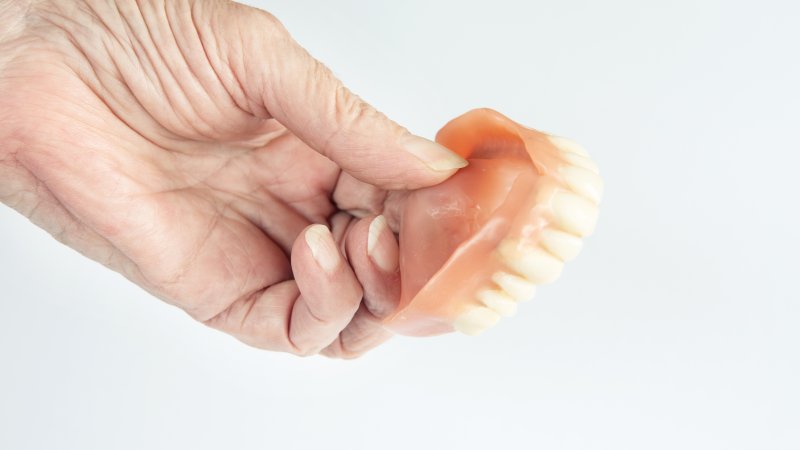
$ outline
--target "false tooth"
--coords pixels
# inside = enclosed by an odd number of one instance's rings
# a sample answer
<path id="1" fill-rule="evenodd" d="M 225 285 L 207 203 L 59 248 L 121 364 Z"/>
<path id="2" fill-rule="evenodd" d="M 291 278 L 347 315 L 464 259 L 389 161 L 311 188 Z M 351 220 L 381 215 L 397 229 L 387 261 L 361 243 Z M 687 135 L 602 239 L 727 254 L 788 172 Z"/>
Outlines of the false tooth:
<path id="1" fill-rule="evenodd" d="M 551 229 L 542 230 L 541 239 L 542 246 L 555 256 L 566 262 L 575 258 L 581 250 L 583 243 L 582 239 L 576 236 L 559 230 Z"/>
<path id="2" fill-rule="evenodd" d="M 498 250 L 506 265 L 521 275 L 525 276 L 530 281 L 537 284 L 545 284 L 555 281 L 560 275 L 563 268 L 563 262 L 541 248 L 535 247 L 524 247 L 520 248 L 515 242 L 507 240 L 500 244 Z"/>
<path id="3" fill-rule="evenodd" d="M 492 290 L 483 290 L 478 292 L 476 296 L 479 301 L 502 316 L 507 317 L 513 316 L 517 310 L 517 303 L 512 298 L 502 291 Z"/>
<path id="4" fill-rule="evenodd" d="M 603 182 L 599 175 L 589 170 L 575 166 L 563 166 L 560 170 L 566 184 L 575 192 L 583 196 L 597 204 L 599 203 L 603 192 Z"/>
<path id="5" fill-rule="evenodd" d="M 597 221 L 597 207 L 590 201 L 582 197 L 572 193 L 563 191 L 555 194 L 552 199 L 552 205 L 555 221 L 560 227 L 566 231 L 582 237 L 589 235 L 593 232 Z"/>
<path id="6" fill-rule="evenodd" d="M 548 174 L 541 177 L 536 187 L 536 202 L 539 204 L 550 204 L 555 195 L 559 192 L 564 190 L 563 184 L 553 176 Z"/>
<path id="7" fill-rule="evenodd" d="M 474 307 L 463 312 L 454 320 L 454 328 L 458 331 L 467 335 L 476 336 L 493 326 L 500 320 L 500 316 L 497 312 L 485 307 Z"/>
<path id="8" fill-rule="evenodd" d="M 553 145 L 559 149 L 566 152 L 570 152 L 587 157 L 589 157 L 588 152 L 579 144 L 569 139 L 563 137 L 555 136 L 548 136 L 548 138 Z"/>
<path id="9" fill-rule="evenodd" d="M 503 271 L 498 271 L 492 275 L 492 281 L 496 284 L 511 297 L 518 302 L 531 300 L 535 296 L 536 290 L 536 285 L 522 278 Z"/>
<path id="10" fill-rule="evenodd" d="M 594 161 L 587 157 L 582 156 L 574 153 L 568 152 L 561 152 L 561 157 L 566 161 L 575 166 L 578 166 L 588 170 L 596 174 L 600 173 L 597 165 Z"/>

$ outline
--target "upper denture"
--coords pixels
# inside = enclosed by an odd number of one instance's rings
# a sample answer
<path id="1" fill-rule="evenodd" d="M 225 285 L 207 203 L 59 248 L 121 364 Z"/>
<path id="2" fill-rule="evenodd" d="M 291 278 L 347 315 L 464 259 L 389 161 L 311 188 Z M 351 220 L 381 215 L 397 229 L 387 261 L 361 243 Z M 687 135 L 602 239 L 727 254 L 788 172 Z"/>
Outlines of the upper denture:
<path id="1" fill-rule="evenodd" d="M 513 315 L 517 302 L 532 297 L 536 285 L 552 282 L 560 275 L 564 262 L 573 259 L 582 247 L 581 237 L 591 234 L 595 226 L 603 185 L 596 166 L 583 148 L 571 141 L 524 127 L 493 110 L 477 109 L 456 118 L 440 130 L 435 140 L 468 160 L 470 164 L 442 184 L 409 193 L 402 208 L 400 230 L 400 264 L 402 279 L 402 296 L 398 310 L 384 324 L 401 335 L 432 335 L 457 330 L 471 335 L 478 334 L 496 323 L 501 316 Z"/>

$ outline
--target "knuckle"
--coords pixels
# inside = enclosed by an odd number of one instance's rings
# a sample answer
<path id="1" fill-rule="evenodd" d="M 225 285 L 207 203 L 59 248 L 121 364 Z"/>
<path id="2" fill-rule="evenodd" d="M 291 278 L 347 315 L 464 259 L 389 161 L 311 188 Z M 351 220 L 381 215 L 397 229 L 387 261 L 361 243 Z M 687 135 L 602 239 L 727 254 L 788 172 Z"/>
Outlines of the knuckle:
<path id="1" fill-rule="evenodd" d="M 343 151 L 352 150 L 353 143 L 358 142 L 359 125 L 367 123 L 377 115 L 374 109 L 333 77 L 325 66 L 316 60 L 313 70 L 315 74 L 312 78 L 318 80 L 332 79 L 334 86 L 329 95 L 327 117 L 327 122 L 333 125 L 323 143 L 321 151 L 328 157 L 332 151 Z M 323 81 L 320 85 L 330 84 Z"/>
<path id="2" fill-rule="evenodd" d="M 338 124 L 336 134 L 341 135 L 348 138 L 353 137 L 359 137 L 358 134 L 377 125 L 384 129 L 385 124 L 389 123 L 388 118 L 371 105 L 355 94 L 339 82 L 334 90 L 333 111 L 333 123 Z"/>
<path id="3" fill-rule="evenodd" d="M 282 23 L 277 17 L 270 13 L 264 10 L 255 8 L 256 16 L 261 23 L 261 25 L 266 27 L 270 31 L 282 35 L 288 35 L 288 31 Z"/>
<path id="4" fill-rule="evenodd" d="M 350 91 L 347 87 L 339 83 L 334 91 L 334 97 L 335 113 L 337 117 L 337 123 L 346 124 L 369 119 L 374 117 L 378 114 L 375 110 L 358 96 Z"/>
<path id="5" fill-rule="evenodd" d="M 282 23 L 272 14 L 262 9 L 245 5 L 237 2 L 226 2 L 222 5 L 223 12 L 227 13 L 239 23 L 245 25 L 244 29 L 262 32 L 288 33 Z M 204 6 L 204 3 L 198 3 L 198 6 Z"/>

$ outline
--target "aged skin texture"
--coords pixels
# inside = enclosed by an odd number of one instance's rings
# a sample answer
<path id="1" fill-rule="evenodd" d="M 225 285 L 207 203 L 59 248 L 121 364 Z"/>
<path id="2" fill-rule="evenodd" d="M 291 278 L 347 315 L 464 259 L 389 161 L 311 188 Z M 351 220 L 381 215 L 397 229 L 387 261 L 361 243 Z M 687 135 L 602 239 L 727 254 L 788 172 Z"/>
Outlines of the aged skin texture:
<path id="1" fill-rule="evenodd" d="M 518 302 L 533 298 L 537 285 L 553 282 L 560 274 L 565 262 L 575 257 L 582 247 L 582 238 L 593 232 L 603 188 L 597 167 L 582 148 L 573 142 L 524 127 L 493 110 L 479 109 L 469 112 L 447 124 L 438 134 L 436 140 L 468 160 L 470 164 L 442 184 L 414 191 L 405 200 L 401 215 L 400 244 L 400 262 L 402 277 L 401 301 L 396 312 L 384 322 L 388 328 L 402 334 L 421 336 L 457 331 L 475 336 L 497 323 L 501 316 L 514 315 Z"/>
<path id="2" fill-rule="evenodd" d="M 66 245 L 116 271 L 159 299 L 180 308 L 196 320 L 259 348 L 296 354 L 354 358 L 385 341 L 390 335 L 381 322 L 399 302 L 400 291 L 394 217 L 381 216 L 387 192 L 403 192 L 440 183 L 467 162 L 441 146 L 409 132 L 348 90 L 326 67 L 299 44 L 273 15 L 232 2 L 213 0 L 0 0 L 0 202 L 18 211 Z"/>

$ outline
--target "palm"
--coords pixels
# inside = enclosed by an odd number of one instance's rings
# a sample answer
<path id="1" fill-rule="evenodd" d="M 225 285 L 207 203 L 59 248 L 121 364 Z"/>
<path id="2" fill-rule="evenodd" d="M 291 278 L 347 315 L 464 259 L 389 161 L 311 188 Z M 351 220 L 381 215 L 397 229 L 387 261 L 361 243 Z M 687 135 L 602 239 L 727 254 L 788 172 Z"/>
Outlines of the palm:
<path id="1" fill-rule="evenodd" d="M 183 308 L 199 320 L 208 320 L 239 300 L 245 299 L 265 288 L 292 278 L 288 256 L 295 238 L 310 223 L 325 223 L 336 210 L 330 199 L 339 174 L 338 167 L 312 150 L 276 123 L 266 120 L 263 126 L 271 131 L 269 138 L 258 144 L 244 145 L 221 141 L 212 145 L 188 140 L 175 147 L 168 142 L 139 142 L 133 150 L 137 160 L 118 165 L 103 158 L 92 159 L 82 170 L 97 173 L 96 188 L 101 191 L 116 191 L 113 197 L 88 195 L 81 189 L 59 200 L 69 209 L 77 202 L 85 211 L 85 216 L 104 244 L 102 250 L 113 256 L 111 264 L 156 295 Z M 95 143 L 99 148 L 127 152 L 120 146 L 141 135 L 135 124 L 120 124 L 118 131 Z M 54 140 L 64 142 L 97 139 L 90 130 L 79 131 L 72 128 L 70 136 L 57 136 Z M 113 114 L 99 109 L 94 118 L 100 123 L 119 121 Z M 50 150 L 70 154 L 80 149 L 61 146 Z"/>
<path id="2" fill-rule="evenodd" d="M 209 318 L 240 298 L 253 294 L 256 290 L 290 278 L 288 252 L 297 234 L 311 222 L 324 222 L 335 211 L 330 199 L 339 171 L 338 167 L 312 150 L 272 120 L 244 124 L 234 136 L 215 136 L 211 129 L 203 142 L 195 129 L 179 128 L 163 139 L 160 135 L 166 128 L 159 118 L 146 113 L 123 121 L 107 107 L 107 99 L 89 97 L 90 87 L 67 71 L 43 79 L 33 72 L 20 74 L 38 82 L 26 112 L 49 137 L 36 143 L 43 163 L 37 175 L 45 185 L 63 184 L 54 200 L 67 213 L 75 213 L 83 219 L 65 229 L 62 238 L 68 241 L 92 239 L 81 250 L 104 254 L 104 260 L 163 299 L 177 303 L 198 318 Z M 174 109 L 162 96 L 123 98 L 129 95 L 123 88 L 111 92 L 120 103 L 149 103 L 158 110 L 167 111 Z M 65 111 L 36 108 L 66 96 L 74 99 L 62 104 Z M 50 163 L 54 159 L 75 169 L 64 179 L 64 168 Z M 237 113 L 212 102 L 222 116 L 230 117 Z M 92 177 L 93 191 L 88 192 L 82 187 L 87 177 Z M 212 115 L 200 109 L 188 122 Z M 74 160 L 73 156 L 84 154 L 91 148 L 91 156 Z M 207 104 L 214 99 L 195 99 L 196 104 Z M 84 123 L 74 124 L 76 116 Z M 230 131 L 236 124 L 226 124 Z M 102 123 L 103 133 L 96 131 Z"/>

